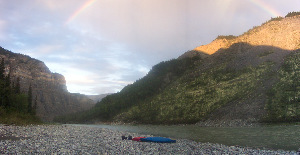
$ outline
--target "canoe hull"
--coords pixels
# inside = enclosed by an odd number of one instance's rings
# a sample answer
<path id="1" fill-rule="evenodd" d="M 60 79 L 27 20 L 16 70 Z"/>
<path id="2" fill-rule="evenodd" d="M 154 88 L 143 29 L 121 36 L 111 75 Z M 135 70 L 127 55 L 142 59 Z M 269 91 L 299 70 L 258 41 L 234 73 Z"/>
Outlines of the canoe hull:
<path id="1" fill-rule="evenodd" d="M 144 142 L 148 142 L 163 143 L 176 143 L 176 140 L 168 139 L 170 138 L 158 137 L 148 137 L 146 138 L 141 138 L 140 141 Z"/>

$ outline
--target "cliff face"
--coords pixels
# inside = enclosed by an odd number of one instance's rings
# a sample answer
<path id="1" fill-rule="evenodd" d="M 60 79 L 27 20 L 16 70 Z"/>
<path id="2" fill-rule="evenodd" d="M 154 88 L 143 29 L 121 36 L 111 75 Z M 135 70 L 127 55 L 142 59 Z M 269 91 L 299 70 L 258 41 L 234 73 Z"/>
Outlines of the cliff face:
<path id="1" fill-rule="evenodd" d="M 242 42 L 247 43 L 253 46 L 257 46 L 260 45 L 277 47 L 282 49 L 289 50 L 293 50 L 299 48 L 300 44 L 300 16 L 289 17 L 285 18 L 276 20 L 271 20 L 265 23 L 258 27 L 254 27 L 254 28 L 239 36 L 232 38 L 227 39 L 225 37 L 218 39 L 218 38 L 209 44 L 200 46 L 195 48 L 194 50 L 203 52 L 208 54 L 212 54 L 222 48 L 228 48 L 232 45 L 236 43 Z"/>
<path id="2" fill-rule="evenodd" d="M 37 60 L 25 55 L 13 53 L 2 48 L 0 48 L 0 58 L 4 58 L 5 62 L 5 68 L 6 74 L 10 74 L 12 82 L 16 84 L 17 78 L 20 78 L 21 92 L 27 93 L 31 84 L 32 88 L 32 94 L 33 102 L 37 102 L 37 114 L 42 120 L 46 121 L 50 121 L 56 116 L 67 114 L 80 111 L 86 110 L 92 106 L 93 101 L 87 98 L 86 96 L 78 94 L 72 94 L 67 91 L 66 82 L 64 76 L 60 74 L 56 73 L 52 73 L 46 65 L 41 61 Z"/>

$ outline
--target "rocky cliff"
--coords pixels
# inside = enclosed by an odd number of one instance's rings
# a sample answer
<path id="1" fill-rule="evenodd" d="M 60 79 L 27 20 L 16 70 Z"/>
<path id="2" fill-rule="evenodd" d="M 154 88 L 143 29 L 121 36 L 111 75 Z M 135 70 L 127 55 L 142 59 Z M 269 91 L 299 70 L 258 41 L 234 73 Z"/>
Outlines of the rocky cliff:
<path id="1" fill-rule="evenodd" d="M 0 58 L 4 58 L 5 62 L 5 68 L 6 74 L 10 74 L 12 82 L 16 83 L 18 77 L 20 80 L 21 92 L 27 93 L 27 92 L 31 84 L 32 88 L 32 94 L 33 102 L 37 102 L 37 114 L 42 120 L 46 121 L 50 121 L 56 116 L 86 110 L 92 107 L 93 101 L 87 98 L 86 96 L 78 94 L 72 94 L 68 92 L 66 85 L 66 81 L 63 75 L 56 73 L 52 73 L 49 69 L 43 62 L 25 55 L 13 53 L 0 47 Z"/>

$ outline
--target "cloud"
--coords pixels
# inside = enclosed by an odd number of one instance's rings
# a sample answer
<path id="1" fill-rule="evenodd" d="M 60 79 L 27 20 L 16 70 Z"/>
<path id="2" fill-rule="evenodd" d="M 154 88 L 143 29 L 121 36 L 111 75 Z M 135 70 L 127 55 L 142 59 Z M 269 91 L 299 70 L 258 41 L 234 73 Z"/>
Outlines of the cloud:
<path id="1" fill-rule="evenodd" d="M 0 0 L 0 34 L 1 46 L 15 52 L 29 55 L 45 62 L 52 72 L 62 73 L 66 78 L 69 91 L 90 94 L 110 93 L 119 91 L 125 86 L 146 75 L 152 66 L 162 61 L 176 58 L 185 52 L 203 44 L 209 43 L 219 35 L 239 35 L 251 28 L 261 24 L 272 17 L 269 13 L 249 1 L 231 0 L 212 0 L 208 1 L 196 0 L 128 0 L 124 1 L 116 0 L 96 0 L 87 7 L 81 7 L 88 1 L 76 0 L 16 0 L 12 1 Z M 267 0 L 261 0 L 278 12 L 285 14 L 291 11 L 297 11 L 300 1 L 296 0 L 275 0 L 271 3 Z M 74 18 L 66 24 L 70 17 Z"/>
<path id="2" fill-rule="evenodd" d="M 6 31 L 6 22 L 2 20 L 0 20 L 0 40 L 3 40 L 6 36 L 5 29 Z"/>

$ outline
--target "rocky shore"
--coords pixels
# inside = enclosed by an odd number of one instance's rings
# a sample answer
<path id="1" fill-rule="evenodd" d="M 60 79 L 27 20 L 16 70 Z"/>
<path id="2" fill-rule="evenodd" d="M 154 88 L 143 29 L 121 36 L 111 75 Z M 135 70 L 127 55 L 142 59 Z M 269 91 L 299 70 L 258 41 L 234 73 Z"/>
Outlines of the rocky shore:
<path id="1" fill-rule="evenodd" d="M 66 125 L 49 125 L 27 126 L 8 126 L 0 125 L 0 154 L 296 154 L 296 152 L 292 152 L 280 150 L 265 150 L 234 146 L 227 146 L 219 144 L 206 143 L 202 143 L 184 139 L 176 139 L 177 142 L 168 144 L 164 143 L 157 143 L 139 142 L 128 140 L 122 140 L 121 135 L 141 136 L 152 136 L 150 135 L 143 135 L 134 133 L 122 132 L 94 127 L 90 127 Z"/>

